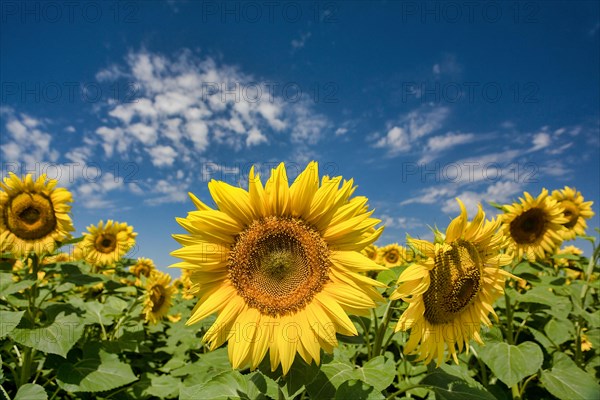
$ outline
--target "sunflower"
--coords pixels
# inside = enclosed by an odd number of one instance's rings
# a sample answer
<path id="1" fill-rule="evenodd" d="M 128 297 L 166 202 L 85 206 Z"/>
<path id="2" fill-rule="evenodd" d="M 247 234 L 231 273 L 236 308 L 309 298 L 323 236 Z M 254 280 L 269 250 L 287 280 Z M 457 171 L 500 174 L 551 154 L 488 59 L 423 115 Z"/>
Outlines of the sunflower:
<path id="1" fill-rule="evenodd" d="M 78 244 L 86 261 L 96 267 L 107 266 L 119 261 L 135 244 L 135 238 L 138 234 L 133 232 L 133 228 L 125 223 L 121 223 L 108 220 L 105 226 L 103 221 L 100 221 L 97 226 L 91 225 L 87 227 L 88 232 L 83 233 L 83 240 Z"/>
<path id="2" fill-rule="evenodd" d="M 521 259 L 524 255 L 530 262 L 539 259 L 543 259 L 547 256 L 553 254 L 558 246 L 562 243 L 562 236 L 563 224 L 568 221 L 563 215 L 563 208 L 555 200 L 548 196 L 548 190 L 544 188 L 538 197 L 534 198 L 528 193 L 524 192 L 524 198 L 520 198 L 520 202 L 503 206 L 505 213 L 501 215 L 502 223 L 502 228 L 507 239 L 507 251 L 514 255 L 516 259 Z"/>
<path id="3" fill-rule="evenodd" d="M 366 256 L 370 259 L 374 261 L 377 261 L 379 248 L 376 245 L 372 244 L 370 245 L 365 247 L 361 252 L 362 254 Z"/>
<path id="4" fill-rule="evenodd" d="M 584 202 L 584 199 L 581 193 L 572 188 L 565 186 L 565 188 L 561 190 L 554 190 L 552 193 L 552 198 L 558 202 L 564 209 L 564 215 L 567 219 L 567 222 L 562 225 L 566 228 L 562 231 L 563 240 L 572 240 L 578 235 L 585 235 L 585 231 L 587 228 L 586 219 L 589 219 L 595 215 L 591 208 L 593 201 Z"/>
<path id="5" fill-rule="evenodd" d="M 172 277 L 155 269 L 151 274 L 146 283 L 146 291 L 143 312 L 145 316 L 145 321 L 156 325 L 168 312 L 172 303 L 172 297 L 176 290 L 173 286 L 169 285 Z"/>
<path id="6" fill-rule="evenodd" d="M 420 353 L 418 360 L 423 360 L 428 363 L 435 359 L 438 365 L 450 356 L 458 363 L 456 345 L 460 354 L 464 347 L 468 348 L 470 338 L 482 343 L 479 333 L 481 323 L 492 325 L 487 315 L 491 313 L 496 317 L 492 304 L 503 292 L 505 277 L 513 276 L 498 267 L 510 263 L 512 257 L 500 253 L 503 239 L 502 235 L 496 232 L 500 222 L 496 220 L 488 221 L 481 207 L 473 220 L 468 223 L 466 210 L 462 202 L 458 200 L 462 213 L 451 222 L 442 241 L 434 243 L 417 239 L 408 239 L 410 245 L 418 249 L 426 258 L 410 266 L 400 275 L 397 288 L 390 297 L 392 300 L 401 299 L 409 304 L 397 324 L 395 331 L 411 329 L 410 337 L 405 348 L 405 353 Z M 444 358 L 444 348 L 447 347 L 449 354 Z"/>
<path id="7" fill-rule="evenodd" d="M 31 174 L 27 174 L 23 179 L 18 178 L 14 173 L 10 172 L 0 185 L 0 253 L 10 252 L 17 258 L 25 256 L 33 252 L 38 255 L 45 253 L 52 253 L 57 247 L 57 243 L 69 238 L 71 233 L 74 229 L 69 213 L 71 208 L 72 197 L 70 192 L 63 188 L 56 188 L 57 181 L 51 179 L 46 182 L 46 175 L 41 175 L 35 182 Z"/>
<path id="8" fill-rule="evenodd" d="M 405 263 L 406 259 L 406 249 L 397 243 L 393 243 L 379 248 L 378 251 L 378 259 L 379 263 L 384 265 L 388 267 L 392 267 L 400 265 Z"/>
<path id="9" fill-rule="evenodd" d="M 138 278 L 142 276 L 149 277 L 152 272 L 156 269 L 155 265 L 151 259 L 142 257 L 138 257 L 136 264 L 130 267 L 130 271 Z"/>
<path id="10" fill-rule="evenodd" d="M 219 315 L 204 337 L 213 350 L 228 341 L 229 357 L 234 368 L 248 365 L 254 370 L 269 351 L 272 371 L 280 365 L 286 375 L 297 353 L 308 363 L 320 361 L 320 349 L 331 352 L 338 343 L 335 334 L 357 335 L 357 330 L 346 313 L 366 315 L 382 298 L 376 288 L 386 286 L 364 275 L 368 270 L 385 270 L 360 252 L 380 236 L 383 228 L 371 229 L 382 221 L 370 217 L 366 197 L 350 197 L 355 189 L 352 180 L 342 182 L 342 177 L 324 177 L 319 185 L 318 164 L 312 161 L 289 187 L 284 163 L 273 169 L 265 187 L 252 167 L 249 174 L 248 191 L 219 181 L 211 181 L 208 186 L 218 210 L 211 209 L 190 193 L 192 200 L 198 209 L 177 221 L 190 233 L 173 237 L 184 246 L 171 254 L 185 260 L 172 266 L 191 270 L 192 290 L 199 299 L 187 324 L 193 324 L 214 313 Z"/>
<path id="11" fill-rule="evenodd" d="M 560 249 L 556 253 L 556 255 L 580 256 L 583 254 L 583 251 L 575 246 L 571 245 Z M 568 258 L 558 257 L 554 257 L 553 261 L 556 267 L 563 267 L 567 268 L 575 266 L 574 260 Z"/>

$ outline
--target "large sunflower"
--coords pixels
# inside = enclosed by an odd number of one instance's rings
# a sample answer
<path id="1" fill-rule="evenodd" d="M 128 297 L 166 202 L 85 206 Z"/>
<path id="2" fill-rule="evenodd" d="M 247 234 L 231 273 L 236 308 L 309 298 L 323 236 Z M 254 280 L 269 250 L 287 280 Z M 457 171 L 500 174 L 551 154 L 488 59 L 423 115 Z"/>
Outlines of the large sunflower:
<path id="1" fill-rule="evenodd" d="M 0 184 L 0 248 L 1 253 L 10 252 L 17 258 L 33 253 L 40 255 L 44 253 L 51 253 L 57 248 L 57 242 L 61 242 L 70 237 L 70 233 L 74 230 L 69 214 L 71 207 L 72 197 L 70 192 L 63 188 L 56 188 L 57 180 L 46 180 L 46 175 L 41 175 L 35 182 L 30 173 L 21 179 L 11 172 Z"/>
<path id="2" fill-rule="evenodd" d="M 568 221 L 563 215 L 563 208 L 555 200 L 548 196 L 548 190 L 544 188 L 537 198 L 533 198 L 528 192 L 524 192 L 524 198 L 520 198 L 520 202 L 502 206 L 506 212 L 501 215 L 504 233 L 507 238 L 508 251 L 514 254 L 515 259 L 520 259 L 524 256 L 529 260 L 543 259 L 548 255 L 553 254 L 558 246 L 562 243 L 562 225 Z"/>
<path id="3" fill-rule="evenodd" d="M 125 223 L 115 222 L 109 219 L 104 225 L 104 221 L 99 221 L 97 226 L 91 225 L 87 227 L 88 232 L 83 233 L 83 240 L 78 244 L 86 261 L 94 266 L 98 267 L 110 265 L 120 260 L 135 244 L 135 238 L 138 234 L 133 232 L 133 228 Z"/>
<path id="4" fill-rule="evenodd" d="M 354 336 L 358 332 L 346 313 L 365 314 L 383 298 L 375 288 L 385 286 L 363 275 L 368 271 L 385 269 L 359 252 L 378 238 L 384 228 L 372 229 L 381 221 L 370 217 L 365 197 L 350 198 L 355 188 L 352 180 L 343 182 L 341 177 L 324 177 L 319 185 L 318 164 L 312 161 L 290 187 L 283 163 L 273 170 L 264 188 L 253 167 L 249 172 L 248 191 L 219 181 L 211 181 L 208 186 L 218 210 L 211 209 L 191 194 L 189 194 L 198 209 L 177 221 L 190 233 L 173 237 L 184 246 L 171 254 L 185 260 L 173 266 L 191 270 L 192 290 L 200 299 L 186 324 L 193 324 L 214 313 L 219 315 L 204 338 L 213 350 L 228 341 L 229 357 L 234 368 L 245 366 L 256 368 L 268 351 L 273 371 L 281 362 L 283 373 L 287 373 L 297 353 L 307 362 L 319 363 L 321 347 L 330 353 L 337 344 L 335 333 Z"/>
<path id="5" fill-rule="evenodd" d="M 411 329 L 410 337 L 405 348 L 405 353 L 420 353 L 418 359 L 428 363 L 435 359 L 438 365 L 450 356 L 458 363 L 457 354 L 469 345 L 470 338 L 482 343 L 479 333 L 481 323 L 491 325 L 488 314 L 495 314 L 491 304 L 503 293 L 505 276 L 513 276 L 498 267 L 510 263 L 512 257 L 500 253 L 503 239 L 502 235 L 496 232 L 499 225 L 497 220 L 487 221 L 480 205 L 474 220 L 468 223 L 466 210 L 462 202 L 458 200 L 462 213 L 451 222 L 442 241 L 433 243 L 424 240 L 408 239 L 410 245 L 418 249 L 426 258 L 410 266 L 400 275 L 397 289 L 392 293 L 391 299 L 401 299 L 409 304 L 397 324 L 396 331 Z M 445 347 L 449 354 L 444 358 Z"/>
<path id="6" fill-rule="evenodd" d="M 572 240 L 578 235 L 584 235 L 587 228 L 586 219 L 589 219 L 595 215 L 591 208 L 593 201 L 584 202 L 584 198 L 581 193 L 572 188 L 565 186 L 565 188 L 561 190 L 554 190 L 552 193 L 552 198 L 558 202 L 564 209 L 564 215 L 567 219 L 567 222 L 562 225 L 566 228 L 562 231 L 562 235 L 565 240 Z"/>
<path id="7" fill-rule="evenodd" d="M 158 323 L 168 312 L 172 304 L 172 297 L 176 290 L 171 284 L 170 286 L 171 278 L 169 275 L 154 269 L 146 283 L 146 290 L 143 313 L 144 313 L 146 322 L 153 324 Z"/>

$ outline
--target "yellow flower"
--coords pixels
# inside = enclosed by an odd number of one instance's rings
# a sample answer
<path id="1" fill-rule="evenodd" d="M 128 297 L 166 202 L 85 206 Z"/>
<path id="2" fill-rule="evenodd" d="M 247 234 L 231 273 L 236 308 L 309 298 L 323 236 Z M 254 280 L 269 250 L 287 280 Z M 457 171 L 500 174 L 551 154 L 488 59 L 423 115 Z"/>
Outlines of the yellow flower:
<path id="1" fill-rule="evenodd" d="M 378 249 L 378 259 L 379 263 L 388 267 L 392 267 L 400 265 L 406 263 L 406 249 L 397 243 L 393 243 L 385 246 Z"/>
<path id="2" fill-rule="evenodd" d="M 114 222 L 108 219 L 105 226 L 104 221 L 100 221 L 97 226 L 91 225 L 87 227 L 88 232 L 83 233 L 83 240 L 78 244 L 86 261 L 94 266 L 98 267 L 110 265 L 120 260 L 135 244 L 135 238 L 138 234 L 133 232 L 133 228 L 125 223 Z"/>
<path id="3" fill-rule="evenodd" d="M 592 347 L 592 342 L 590 341 L 588 337 L 585 333 L 581 332 L 581 350 L 585 352 L 591 350 L 593 346 Z"/>
<path id="4" fill-rule="evenodd" d="M 66 262 L 70 261 L 70 256 L 66 253 L 62 252 L 55 255 L 46 257 L 42 260 L 42 264 L 46 265 L 47 264 L 52 264 L 60 262 Z"/>
<path id="5" fill-rule="evenodd" d="M 580 256 L 583 254 L 583 250 L 580 249 L 575 246 L 571 245 L 558 250 L 555 255 L 563 255 Z M 566 258 L 553 258 L 554 264 L 558 267 L 569 267 L 574 266 L 574 261 Z"/>
<path id="6" fill-rule="evenodd" d="M 346 313 L 365 315 L 383 298 L 375 288 L 386 286 L 364 275 L 370 270 L 385 269 L 359 252 L 378 239 L 383 229 L 371 230 L 381 221 L 370 217 L 366 197 L 350 198 L 355 188 L 352 180 L 343 182 L 341 177 L 324 177 L 319 185 L 318 163 L 312 161 L 289 187 L 284 163 L 273 169 L 265 187 L 252 167 L 249 174 L 248 191 L 219 181 L 211 181 L 208 186 L 218 210 L 211 209 L 190 193 L 192 200 L 198 209 L 177 221 L 190 233 L 173 237 L 184 246 L 171 254 L 185 260 L 173 266 L 190 270 L 195 294 L 200 299 L 186 324 L 193 324 L 215 313 L 219 314 L 204 338 L 213 350 L 228 341 L 229 357 L 234 368 L 249 365 L 254 370 L 269 351 L 272 371 L 281 363 L 283 374 L 287 373 L 297 353 L 308 363 L 320 361 L 320 349 L 331 352 L 338 343 L 335 334 L 357 335 L 357 330 Z"/>
<path id="7" fill-rule="evenodd" d="M 534 198 L 528 193 L 524 192 L 524 198 L 520 198 L 520 203 L 515 203 L 511 205 L 504 205 L 505 212 L 502 216 L 502 228 L 507 239 L 508 250 L 517 260 L 526 257 L 530 262 L 539 259 L 543 259 L 547 256 L 553 254 L 558 246 L 562 243 L 562 225 L 568 221 L 563 215 L 563 209 L 555 200 L 548 196 L 548 191 L 544 188 L 538 197 Z"/>
<path id="8" fill-rule="evenodd" d="M 361 252 L 362 254 L 366 256 L 370 259 L 374 261 L 377 261 L 379 248 L 376 245 L 372 244 L 370 245 L 365 247 Z"/>
<path id="9" fill-rule="evenodd" d="M 503 293 L 505 277 L 513 276 L 498 267 L 510 263 L 512 257 L 500 253 L 503 239 L 501 234 L 496 232 L 499 225 L 497 220 L 487 221 L 480 205 L 474 220 L 468 223 L 466 210 L 462 202 L 458 200 L 462 213 L 451 222 L 442 241 L 434 243 L 417 239 L 409 239 L 409 244 L 419 250 L 426 258 L 408 267 L 398 278 L 398 287 L 392 294 L 391 299 L 401 299 L 409 304 L 397 324 L 396 331 L 411 329 L 410 337 L 405 348 L 405 354 L 420 353 L 418 360 L 423 360 L 428 363 L 435 359 L 438 365 L 451 355 L 457 363 L 457 356 L 469 343 L 472 338 L 482 344 L 479 333 L 481 324 L 491 325 L 488 314 L 496 315 L 492 307 L 493 302 Z M 444 358 L 444 348 L 448 349 L 449 354 Z"/>
<path id="10" fill-rule="evenodd" d="M 70 238 L 70 234 L 74 229 L 69 214 L 71 207 L 72 197 L 70 192 L 63 188 L 56 188 L 57 180 L 46 180 L 46 175 L 41 175 L 35 182 L 30 174 L 26 175 L 23 179 L 19 179 L 14 173 L 10 172 L 0 185 L 0 253 L 10 252 L 17 258 L 33 253 L 40 255 L 44 253 L 51 253 L 57 248 L 57 243 Z"/>
<path id="11" fill-rule="evenodd" d="M 146 292 L 143 312 L 145 315 L 145 321 L 156 325 L 168 312 L 172 303 L 172 297 L 176 290 L 173 286 L 169 285 L 171 280 L 170 276 L 155 269 L 146 282 Z"/>
<path id="12" fill-rule="evenodd" d="M 584 202 L 584 199 L 581 193 L 572 188 L 565 186 L 565 188 L 561 190 L 554 190 L 552 193 L 552 198 L 558 202 L 564 209 L 564 215 L 567 219 L 567 222 L 562 225 L 566 228 L 561 232 L 564 240 L 572 240 L 578 235 L 585 235 L 585 231 L 587 228 L 586 219 L 589 219 L 595 215 L 591 208 L 593 201 Z"/>
<path id="13" fill-rule="evenodd" d="M 139 257 L 134 265 L 130 267 L 130 271 L 137 277 L 139 278 L 142 276 L 149 277 L 152 272 L 156 269 L 154 264 L 152 260 L 148 258 Z"/>

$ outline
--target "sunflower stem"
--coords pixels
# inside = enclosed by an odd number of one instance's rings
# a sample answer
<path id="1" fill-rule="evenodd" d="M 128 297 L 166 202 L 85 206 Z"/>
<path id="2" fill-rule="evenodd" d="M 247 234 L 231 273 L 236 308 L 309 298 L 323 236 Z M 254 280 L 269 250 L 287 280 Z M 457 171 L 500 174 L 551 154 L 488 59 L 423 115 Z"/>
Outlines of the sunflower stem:
<path id="1" fill-rule="evenodd" d="M 382 318 L 382 322 L 378 329 L 373 349 L 372 357 L 376 357 L 380 355 L 383 349 L 382 348 L 383 341 L 391 318 L 392 312 L 392 306 L 397 301 L 388 301 L 384 314 Z M 377 322 L 375 319 L 375 323 Z"/>
<path id="2" fill-rule="evenodd" d="M 31 374 L 31 367 L 33 356 L 33 350 L 29 347 L 25 347 L 23 354 L 20 377 L 20 381 L 19 386 L 20 387 L 27 383 Z"/>
<path id="3" fill-rule="evenodd" d="M 510 345 L 514 344 L 513 327 L 513 319 L 511 303 L 510 298 L 507 292 L 506 291 L 504 292 L 506 312 L 507 324 L 507 340 Z"/>

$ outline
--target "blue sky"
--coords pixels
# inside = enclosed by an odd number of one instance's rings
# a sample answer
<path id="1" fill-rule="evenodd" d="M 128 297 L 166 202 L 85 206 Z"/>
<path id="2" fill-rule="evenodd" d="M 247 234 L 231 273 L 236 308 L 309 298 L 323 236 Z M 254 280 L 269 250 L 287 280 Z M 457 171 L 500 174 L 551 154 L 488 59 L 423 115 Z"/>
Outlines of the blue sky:
<path id="1" fill-rule="evenodd" d="M 168 254 L 179 246 L 169 235 L 182 232 L 175 220 L 194 208 L 186 193 L 190 191 L 208 201 L 207 181 L 215 178 L 242 186 L 253 163 L 265 174 L 280 161 L 290 163 L 291 178 L 310 160 L 319 160 L 322 172 L 356 179 L 358 194 L 365 195 L 387 226 L 380 243 L 404 242 L 406 233 L 429 238 L 428 225 L 445 227 L 458 210 L 454 198 L 459 196 L 472 211 L 479 201 L 513 202 L 525 189 L 536 195 L 540 190 L 576 186 L 593 205 L 598 215 L 600 170 L 600 59 L 600 9 L 597 2 L 491 2 L 339 1 L 229 2 L 203 1 L 177 2 L 140 1 L 26 2 L 5 1 L 1 4 L 0 46 L 2 173 L 46 172 L 74 192 L 73 217 L 78 234 L 101 219 L 127 221 L 139 232 L 137 249 L 130 255 L 152 257 L 162 269 L 176 260 Z M 597 215 L 587 225 L 599 227 Z"/>

